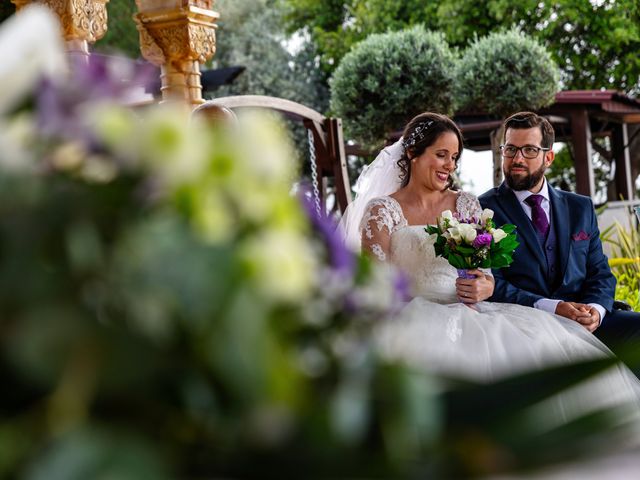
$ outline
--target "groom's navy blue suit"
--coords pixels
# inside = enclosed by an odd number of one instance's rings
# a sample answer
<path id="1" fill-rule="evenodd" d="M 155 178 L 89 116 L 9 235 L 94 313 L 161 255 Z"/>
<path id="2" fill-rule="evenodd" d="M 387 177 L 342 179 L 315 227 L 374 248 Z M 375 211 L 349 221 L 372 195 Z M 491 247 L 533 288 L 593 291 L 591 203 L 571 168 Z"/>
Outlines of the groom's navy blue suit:
<path id="1" fill-rule="evenodd" d="M 594 208 L 590 198 L 549 187 L 551 237 L 555 236 L 555 241 L 542 245 L 531 222 L 512 190 L 504 182 L 500 187 L 494 188 L 479 197 L 481 205 L 494 211 L 494 220 L 497 226 L 507 223 L 516 224 L 519 244 L 514 253 L 514 261 L 509 267 L 493 271 L 495 282 L 495 289 L 491 301 L 519 304 L 532 307 L 536 301 L 544 298 L 585 303 L 597 303 L 606 309 L 607 313 L 594 334 L 615 351 L 620 346 L 633 342 L 640 346 L 640 313 L 612 310 L 614 298 L 616 281 L 609 268 L 607 259 L 603 252 Z"/>

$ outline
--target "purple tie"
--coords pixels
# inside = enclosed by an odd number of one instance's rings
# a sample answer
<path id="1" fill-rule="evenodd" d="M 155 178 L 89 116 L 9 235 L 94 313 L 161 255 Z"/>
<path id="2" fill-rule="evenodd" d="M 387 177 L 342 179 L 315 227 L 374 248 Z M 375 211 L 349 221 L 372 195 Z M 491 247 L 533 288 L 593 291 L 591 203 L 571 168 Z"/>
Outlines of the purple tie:
<path id="1" fill-rule="evenodd" d="M 544 242 L 546 239 L 549 229 L 549 223 L 546 214 L 541 205 L 542 201 L 544 197 L 540 195 L 534 194 L 526 198 L 525 201 L 531 208 L 532 212 L 532 222 L 538 234 Z"/>

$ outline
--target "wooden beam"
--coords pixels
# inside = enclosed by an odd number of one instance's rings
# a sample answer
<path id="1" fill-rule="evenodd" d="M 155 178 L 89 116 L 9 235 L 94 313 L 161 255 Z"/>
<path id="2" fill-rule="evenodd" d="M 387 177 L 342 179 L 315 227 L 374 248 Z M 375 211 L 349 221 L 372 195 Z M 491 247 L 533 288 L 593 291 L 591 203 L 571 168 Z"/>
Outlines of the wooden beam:
<path id="1" fill-rule="evenodd" d="M 623 123 L 615 126 L 611 138 L 613 159 L 615 160 L 615 182 L 616 198 L 610 200 L 628 200 L 632 199 L 634 190 L 631 175 L 631 166 L 628 143 L 629 145 L 629 139 L 627 125 Z"/>
<path id="2" fill-rule="evenodd" d="M 341 213 L 343 213 L 352 199 L 344 144 L 342 124 L 341 120 L 336 118 L 328 118 L 327 123 L 328 142 L 330 149 L 330 153 L 333 160 L 334 185 L 336 197 Z"/>
<path id="3" fill-rule="evenodd" d="M 574 155 L 576 178 L 576 189 L 577 193 L 593 197 L 595 193 L 595 185 L 592 161 L 591 138 L 591 133 L 588 113 L 586 109 L 573 111 L 571 115 L 572 135 L 571 139 L 574 149 Z"/>
<path id="4" fill-rule="evenodd" d="M 282 113 L 287 117 L 296 120 L 303 120 L 307 119 L 320 124 L 324 122 L 325 117 L 314 110 L 298 103 L 284 99 L 270 96 L 251 95 L 222 97 L 211 100 L 211 103 L 233 109 L 238 108 L 266 108 L 278 111 Z"/>

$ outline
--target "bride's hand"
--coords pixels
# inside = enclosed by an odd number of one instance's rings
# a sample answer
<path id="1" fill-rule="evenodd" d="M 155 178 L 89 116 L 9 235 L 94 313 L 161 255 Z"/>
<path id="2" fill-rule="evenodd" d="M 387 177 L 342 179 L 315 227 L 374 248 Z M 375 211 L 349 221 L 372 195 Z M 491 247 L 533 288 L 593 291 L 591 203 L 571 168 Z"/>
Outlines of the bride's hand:
<path id="1" fill-rule="evenodd" d="M 473 274 L 477 277 L 473 279 L 466 279 L 458 278 L 456 281 L 456 293 L 463 303 L 476 303 L 487 299 L 493 294 L 494 286 L 494 280 L 491 275 L 487 275 L 479 269 L 474 269 L 467 272 Z"/>

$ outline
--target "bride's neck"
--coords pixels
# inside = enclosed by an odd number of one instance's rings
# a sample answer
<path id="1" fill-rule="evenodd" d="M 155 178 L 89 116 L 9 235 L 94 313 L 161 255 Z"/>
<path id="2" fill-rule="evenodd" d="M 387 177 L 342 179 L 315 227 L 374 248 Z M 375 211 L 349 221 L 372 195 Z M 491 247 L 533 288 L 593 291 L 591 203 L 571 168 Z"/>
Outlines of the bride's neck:
<path id="1" fill-rule="evenodd" d="M 397 192 L 399 197 L 405 202 L 414 206 L 428 211 L 429 210 L 437 209 L 442 203 L 446 196 L 446 191 L 439 191 L 427 190 L 414 185 L 409 184 Z"/>
<path id="2" fill-rule="evenodd" d="M 404 216 L 409 225 L 423 225 L 434 224 L 438 215 L 444 210 L 455 208 L 455 201 L 450 191 L 426 191 L 422 189 L 415 189 L 408 186 L 392 195 L 401 206 Z"/>

